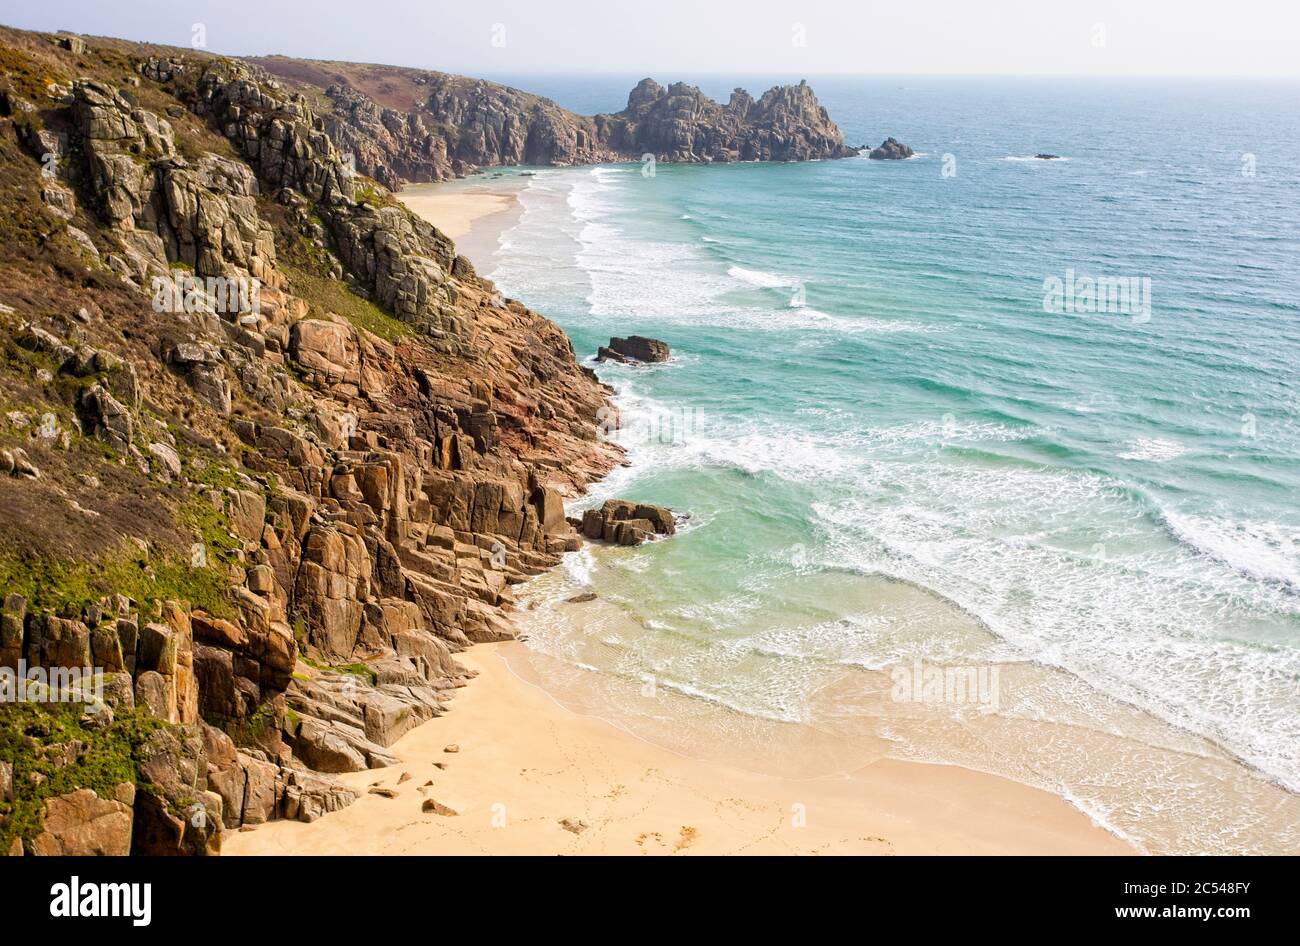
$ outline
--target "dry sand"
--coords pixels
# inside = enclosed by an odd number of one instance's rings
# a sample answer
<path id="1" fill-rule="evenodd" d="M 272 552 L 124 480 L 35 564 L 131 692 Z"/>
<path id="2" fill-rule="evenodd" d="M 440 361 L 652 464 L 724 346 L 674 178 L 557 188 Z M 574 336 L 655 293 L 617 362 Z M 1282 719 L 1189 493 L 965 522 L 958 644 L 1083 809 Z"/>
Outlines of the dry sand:
<path id="1" fill-rule="evenodd" d="M 602 720 L 572 713 L 512 670 L 506 659 L 527 663 L 526 644 L 479 645 L 457 658 L 480 674 L 469 686 L 458 691 L 448 713 L 413 730 L 392 747 L 402 765 L 339 776 L 362 795 L 354 805 L 309 824 L 276 822 L 226 837 L 227 854 L 959 854 L 1128 854 L 1134 851 L 1056 796 L 1003 779 L 956 767 L 879 760 L 847 776 L 801 780 L 768 776 L 685 757 L 645 742 Z M 455 816 L 421 811 L 426 798 L 455 811 Z M 397 792 L 395 799 L 366 792 L 374 784 Z"/>
<path id="2" fill-rule="evenodd" d="M 456 182 L 414 185 L 404 188 L 396 194 L 399 200 L 418 216 L 431 223 L 456 242 L 458 252 L 467 257 L 482 273 L 488 270 L 501 233 L 516 221 L 522 209 L 516 194 L 527 182 L 527 178 L 514 177 L 491 185 Z"/>

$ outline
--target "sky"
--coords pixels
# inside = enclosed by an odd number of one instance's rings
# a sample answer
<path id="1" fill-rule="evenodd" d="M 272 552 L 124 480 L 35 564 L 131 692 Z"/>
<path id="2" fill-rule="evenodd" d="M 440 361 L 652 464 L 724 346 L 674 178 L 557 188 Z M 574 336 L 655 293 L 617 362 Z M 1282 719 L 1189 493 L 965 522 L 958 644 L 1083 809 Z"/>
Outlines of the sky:
<path id="1" fill-rule="evenodd" d="M 279 53 L 299 57 L 385 63 L 478 75 L 546 73 L 769 74 L 1218 75 L 1300 76 L 1300 0 L 951 0 L 531 0 L 315 0 L 311 2 L 155 0 L 0 0 L 0 24 L 32 29 L 73 31 L 189 47 L 199 35 L 211 52 L 248 55 Z"/>

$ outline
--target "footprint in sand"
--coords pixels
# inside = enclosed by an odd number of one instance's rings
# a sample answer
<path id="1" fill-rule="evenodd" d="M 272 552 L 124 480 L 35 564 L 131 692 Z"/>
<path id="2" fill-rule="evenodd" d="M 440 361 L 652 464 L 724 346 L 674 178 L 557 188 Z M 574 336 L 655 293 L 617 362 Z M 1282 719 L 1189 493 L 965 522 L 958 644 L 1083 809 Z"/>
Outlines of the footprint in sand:
<path id="1" fill-rule="evenodd" d="M 644 832 L 637 836 L 635 843 L 640 847 L 644 848 L 648 842 L 653 842 L 659 846 L 664 848 L 665 844 L 662 835 L 658 832 Z"/>
<path id="2" fill-rule="evenodd" d="M 691 826 L 682 826 L 680 832 L 678 840 L 674 846 L 673 853 L 677 853 L 685 849 L 695 843 L 699 837 L 699 830 Z"/>

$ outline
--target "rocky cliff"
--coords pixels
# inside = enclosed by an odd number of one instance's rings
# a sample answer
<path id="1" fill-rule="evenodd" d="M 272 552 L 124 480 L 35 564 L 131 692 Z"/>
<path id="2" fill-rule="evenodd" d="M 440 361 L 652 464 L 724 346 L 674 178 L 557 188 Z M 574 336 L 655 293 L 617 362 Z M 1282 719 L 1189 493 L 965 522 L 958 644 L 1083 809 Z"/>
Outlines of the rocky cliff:
<path id="1" fill-rule="evenodd" d="M 581 543 L 561 504 L 621 459 L 595 426 L 608 392 L 577 360 L 559 328 L 479 277 L 446 236 L 409 213 L 343 157 L 339 113 L 244 62 L 120 43 L 0 30 L 0 193 L 0 524 L 0 684 L 12 684 L 20 667 L 48 678 L 64 668 L 101 668 L 103 692 L 65 680 L 49 689 L 75 701 L 7 701 L 0 709 L 0 850 L 20 853 L 217 854 L 223 832 L 278 817 L 313 819 L 353 799 L 328 774 L 387 764 L 393 740 L 436 713 L 467 676 L 454 655 L 472 643 L 509 638 L 512 587 Z M 410 167 L 433 167 L 435 156 L 597 156 L 594 144 L 534 115 L 525 132 L 494 119 L 465 120 L 456 143 L 413 150 Z"/>
<path id="2" fill-rule="evenodd" d="M 627 107 L 619 113 L 587 117 L 565 110 L 550 100 L 498 84 L 440 73 L 390 67 L 269 57 L 249 60 L 318 105 L 326 131 L 339 151 L 353 156 L 357 169 L 394 189 L 404 182 L 441 180 L 495 165 L 566 165 L 642 159 L 646 153 L 670 162 L 793 161 L 854 156 L 859 150 L 844 145 L 842 135 L 807 83 L 772 88 L 757 99 L 737 88 L 725 106 L 710 99 L 697 88 L 678 82 L 665 88 L 647 77 L 630 92 Z"/>

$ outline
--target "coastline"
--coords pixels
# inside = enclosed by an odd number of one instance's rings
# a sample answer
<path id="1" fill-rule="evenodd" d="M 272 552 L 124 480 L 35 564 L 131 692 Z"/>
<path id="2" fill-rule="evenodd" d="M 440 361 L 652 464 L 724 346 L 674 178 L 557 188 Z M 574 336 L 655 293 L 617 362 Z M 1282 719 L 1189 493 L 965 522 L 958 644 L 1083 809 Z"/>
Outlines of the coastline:
<path id="1" fill-rule="evenodd" d="M 459 253 L 469 259 L 481 275 L 488 275 L 501 235 L 516 224 L 524 209 L 517 196 L 529 181 L 522 174 L 490 178 L 490 182 L 475 178 L 429 184 L 408 185 L 394 194 L 398 200 L 419 217 L 432 224 L 455 241 Z"/>
<path id="2" fill-rule="evenodd" d="M 1011 854 L 1131 854 L 1136 852 L 1054 794 L 960 767 L 881 760 L 839 777 L 797 779 L 771 776 L 685 757 L 642 740 L 597 717 L 574 714 L 530 681 L 527 645 L 517 642 L 477 645 L 456 658 L 479 675 L 457 694 L 448 713 L 416 727 L 391 747 L 401 764 L 336 776 L 361 794 L 356 803 L 310 824 L 279 820 L 228 837 L 224 852 L 233 855 L 320 854 Z M 455 816 L 422 812 L 426 798 L 455 811 Z M 368 793 L 371 786 L 394 791 L 396 797 Z"/>
<path id="3" fill-rule="evenodd" d="M 424 722 L 389 747 L 401 764 L 334 776 L 360 796 L 354 804 L 312 823 L 274 821 L 227 837 L 227 854 L 674 854 L 1134 854 L 1136 850 L 1056 794 L 959 765 L 942 765 L 881 758 L 832 774 L 765 773 L 739 759 L 700 759 L 641 737 L 602 715 L 598 700 L 583 708 L 564 704 L 545 686 L 545 658 L 520 641 L 477 645 L 455 657 L 477 676 L 456 693 L 446 715 Z M 406 206 L 450 236 L 478 269 L 488 269 L 499 240 L 524 211 L 518 197 L 528 178 L 514 176 L 488 183 L 473 179 L 404 188 L 398 196 Z M 426 799 L 456 811 L 456 816 L 422 812 Z M 370 788 L 392 790 L 396 797 L 369 793 Z"/>

